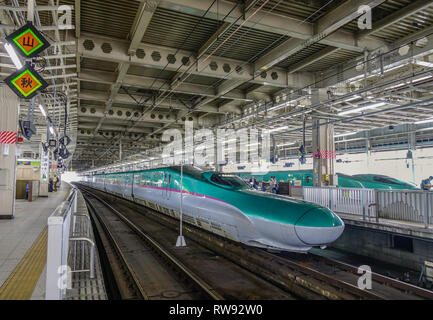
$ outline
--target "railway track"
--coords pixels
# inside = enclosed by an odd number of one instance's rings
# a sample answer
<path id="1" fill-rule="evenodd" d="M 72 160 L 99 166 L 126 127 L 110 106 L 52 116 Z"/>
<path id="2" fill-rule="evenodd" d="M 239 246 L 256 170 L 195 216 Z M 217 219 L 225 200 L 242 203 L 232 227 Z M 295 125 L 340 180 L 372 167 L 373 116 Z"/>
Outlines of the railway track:
<path id="1" fill-rule="evenodd" d="M 200 229 L 188 224 L 184 224 L 184 234 L 187 238 L 188 247 L 192 243 L 196 243 L 206 248 L 215 254 L 250 272 L 268 283 L 278 287 L 284 291 L 288 292 L 301 299 L 328 299 L 339 300 L 366 299 L 373 300 L 392 299 L 427 298 L 427 296 L 413 294 L 414 291 L 397 290 L 393 287 L 388 291 L 385 285 L 380 287 L 380 290 L 369 291 L 358 288 L 353 280 L 353 271 L 344 271 L 347 276 L 338 276 L 327 269 L 323 269 L 317 265 L 291 259 L 238 243 Z M 178 220 L 156 211 L 127 200 L 91 188 L 93 193 L 104 196 L 104 199 L 123 212 L 128 212 L 128 217 L 132 212 L 172 230 L 177 234 L 178 230 Z M 347 278 L 350 273 L 352 278 Z"/>
<path id="2" fill-rule="evenodd" d="M 296 299 L 293 295 L 287 293 L 277 287 L 267 283 L 253 274 L 214 254 L 202 246 L 189 244 L 188 248 L 174 248 L 177 233 L 145 218 L 142 214 L 135 214 L 131 209 L 117 208 L 103 199 L 92 191 L 81 189 L 95 222 L 95 227 L 107 258 L 105 259 L 111 266 L 111 275 L 109 283 L 113 281 L 117 283 L 113 297 L 121 299 L 211 299 L 215 300 L 232 299 Z"/>
<path id="3" fill-rule="evenodd" d="M 288 253 L 280 254 L 284 257 L 303 264 L 315 269 L 346 282 L 356 285 L 360 275 L 358 272 L 358 267 L 343 262 L 310 252 L 308 255 L 304 255 Z M 376 292 L 387 299 L 426 299 L 433 300 L 433 292 L 417 286 L 395 279 L 371 271 L 372 287 L 372 291 Z"/>

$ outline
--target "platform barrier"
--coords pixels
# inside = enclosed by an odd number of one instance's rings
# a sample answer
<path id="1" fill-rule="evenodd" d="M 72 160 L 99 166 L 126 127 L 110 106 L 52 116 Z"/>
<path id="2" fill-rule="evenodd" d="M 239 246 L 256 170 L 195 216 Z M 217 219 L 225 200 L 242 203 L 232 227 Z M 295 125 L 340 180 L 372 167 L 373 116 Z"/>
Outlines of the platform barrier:
<path id="1" fill-rule="evenodd" d="M 380 218 L 419 223 L 424 224 L 425 228 L 433 224 L 433 193 L 428 191 L 408 190 L 376 190 L 377 204 L 377 210 Z"/>
<path id="2" fill-rule="evenodd" d="M 303 196 L 304 200 L 319 204 L 328 208 L 336 212 L 346 213 L 350 214 L 363 216 L 364 219 L 376 217 L 375 204 L 376 200 L 375 190 L 372 189 L 350 188 L 320 187 L 303 187 Z"/>
<path id="3" fill-rule="evenodd" d="M 387 190 L 356 188 L 316 187 L 303 187 L 303 199 L 326 207 L 336 212 L 348 214 L 359 215 L 365 220 L 373 218 L 378 222 L 380 218 L 399 221 L 412 222 L 423 224 L 426 228 L 433 223 L 433 193 L 419 190 Z"/>
<path id="4" fill-rule="evenodd" d="M 77 189 L 72 186 L 71 192 L 67 200 L 61 203 L 51 215 L 48 219 L 47 263 L 46 286 L 46 292 L 45 296 L 46 300 L 61 300 L 65 296 L 67 287 L 70 287 L 71 272 L 90 272 L 91 278 L 94 276 L 94 264 L 95 246 L 94 242 L 90 239 L 86 235 L 79 237 L 74 233 L 76 217 L 73 215 L 77 213 Z M 69 242 L 79 242 L 77 241 L 88 243 L 90 247 L 90 264 L 88 269 L 72 270 L 69 266 L 68 262 Z M 71 217 L 73 222 L 71 227 Z"/>

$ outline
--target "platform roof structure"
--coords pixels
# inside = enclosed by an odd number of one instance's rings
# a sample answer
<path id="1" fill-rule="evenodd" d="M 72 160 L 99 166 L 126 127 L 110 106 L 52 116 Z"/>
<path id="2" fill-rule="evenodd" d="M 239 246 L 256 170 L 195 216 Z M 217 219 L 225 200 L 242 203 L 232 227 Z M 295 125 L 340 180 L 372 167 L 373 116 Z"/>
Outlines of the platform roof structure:
<path id="1" fill-rule="evenodd" d="M 36 0 L 36 26 L 46 34 L 56 49 L 55 53 L 46 53 L 43 75 L 50 85 L 49 89 L 63 91 L 69 96 L 68 134 L 73 138 L 72 168 L 81 170 L 116 162 L 122 152 L 122 159 L 150 159 L 160 152 L 162 132 L 168 128 L 183 128 L 183 120 L 192 120 L 197 128 L 254 128 L 271 130 L 274 143 L 284 155 L 296 153 L 302 139 L 304 122 L 308 141 L 312 116 L 334 122 L 337 146 L 357 150 L 367 146 L 395 143 L 397 147 L 419 141 L 425 145 L 433 144 L 433 123 L 419 123 L 433 117 L 433 2 L 426 0 L 336 0 L 332 1 L 264 0 L 163 0 L 159 1 L 111 0 Z M 5 36 L 26 21 L 26 2 L 22 0 L 6 0 L 0 7 L 1 29 Z M 41 96 L 41 101 L 61 129 L 63 111 L 61 103 L 54 104 L 54 95 Z M 360 6 L 371 7 L 372 29 L 360 29 L 358 22 L 363 15 Z M 2 79 L 15 70 L 2 46 L 0 75 Z M 59 10 L 60 5 L 70 5 L 72 10 L 71 25 L 64 29 Z M 46 131 L 46 118 L 35 109 L 35 118 L 40 132 Z M 37 150 L 41 138 L 36 137 L 24 150 Z M 23 119 L 27 114 L 27 106 L 23 102 L 21 110 Z"/>

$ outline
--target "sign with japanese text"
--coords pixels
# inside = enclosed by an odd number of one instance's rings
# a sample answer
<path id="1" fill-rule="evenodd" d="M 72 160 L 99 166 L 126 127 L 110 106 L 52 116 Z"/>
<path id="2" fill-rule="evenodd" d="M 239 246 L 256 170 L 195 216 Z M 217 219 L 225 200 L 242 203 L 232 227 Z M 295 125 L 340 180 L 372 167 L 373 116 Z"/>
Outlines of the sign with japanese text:
<path id="1" fill-rule="evenodd" d="M 30 99 L 36 95 L 40 91 L 46 88 L 48 85 L 44 79 L 29 65 L 27 63 L 24 67 L 10 75 L 4 80 L 7 85 L 21 98 Z"/>
<path id="2" fill-rule="evenodd" d="M 11 34 L 4 38 L 6 41 L 13 46 L 16 51 L 21 55 L 26 58 L 31 58 L 36 56 L 50 46 L 50 44 L 40 32 L 35 28 L 31 22 L 30 22 L 25 25 Z"/>

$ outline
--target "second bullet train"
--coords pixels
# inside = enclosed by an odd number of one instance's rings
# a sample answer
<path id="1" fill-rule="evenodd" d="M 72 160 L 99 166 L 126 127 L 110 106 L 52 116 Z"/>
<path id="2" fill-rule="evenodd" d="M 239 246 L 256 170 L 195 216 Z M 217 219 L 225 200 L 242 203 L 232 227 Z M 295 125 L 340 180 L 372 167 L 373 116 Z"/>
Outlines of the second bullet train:
<path id="1" fill-rule="evenodd" d="M 328 209 L 319 205 L 279 195 L 255 191 L 236 175 L 203 170 L 197 167 L 185 166 L 183 170 L 183 186 L 181 190 L 181 172 L 180 167 L 171 167 L 139 171 L 92 175 L 85 177 L 85 184 L 125 198 L 152 208 L 179 219 L 180 205 L 180 198 L 182 193 L 183 215 L 184 221 L 222 236 L 248 245 L 277 250 L 305 252 L 316 246 L 323 247 L 338 239 L 344 230 L 344 223 L 335 213 Z"/>

